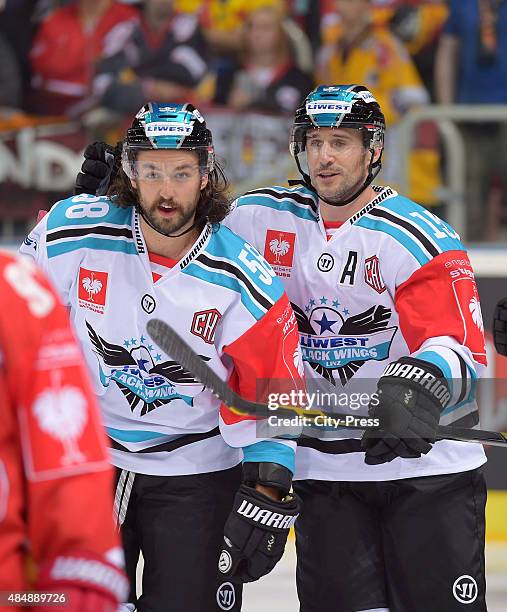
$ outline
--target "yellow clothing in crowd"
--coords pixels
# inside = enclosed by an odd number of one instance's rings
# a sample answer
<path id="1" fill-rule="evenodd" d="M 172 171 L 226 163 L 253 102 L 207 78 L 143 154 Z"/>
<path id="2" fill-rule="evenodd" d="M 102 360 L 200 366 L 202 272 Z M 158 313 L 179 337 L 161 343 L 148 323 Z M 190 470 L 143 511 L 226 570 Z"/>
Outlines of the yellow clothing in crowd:
<path id="1" fill-rule="evenodd" d="M 245 19 L 248 14 L 260 8 L 267 7 L 272 7 L 284 13 L 286 3 L 282 0 L 175 0 L 175 8 L 177 11 L 199 13 L 204 27 L 226 32 L 233 31 L 242 26 Z"/>
<path id="2" fill-rule="evenodd" d="M 335 29 L 335 40 L 331 41 L 322 49 L 318 62 L 317 75 L 318 83 L 359 83 L 369 88 L 379 103 L 385 115 L 388 133 L 394 133 L 396 125 L 404 113 L 412 107 L 429 103 L 429 97 L 408 52 L 401 42 L 392 35 L 386 27 L 369 25 L 355 41 L 345 43 L 340 29 Z M 410 197 L 425 205 L 433 205 L 438 203 L 438 196 L 436 192 L 440 184 L 439 159 L 436 138 L 432 144 L 426 142 L 424 147 L 416 147 L 412 152 L 410 160 Z M 386 164 L 386 168 L 393 167 L 393 153 L 391 153 L 391 165 Z M 388 174 L 387 179 L 393 183 L 393 177 Z"/>

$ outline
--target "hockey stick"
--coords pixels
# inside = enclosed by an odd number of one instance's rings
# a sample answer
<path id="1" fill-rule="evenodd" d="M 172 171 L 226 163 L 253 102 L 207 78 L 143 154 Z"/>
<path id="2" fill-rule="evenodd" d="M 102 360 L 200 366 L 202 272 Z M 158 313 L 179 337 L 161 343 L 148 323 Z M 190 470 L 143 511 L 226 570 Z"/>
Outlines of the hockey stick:
<path id="1" fill-rule="evenodd" d="M 296 406 L 278 407 L 273 409 L 264 404 L 243 399 L 230 388 L 168 324 L 159 319 L 151 319 L 147 324 L 147 331 L 156 344 L 168 355 L 178 362 L 198 379 L 237 415 L 267 417 L 272 415 L 284 418 L 298 416 L 305 417 L 305 425 L 315 423 L 316 418 L 326 419 L 326 424 L 339 428 L 358 429 L 365 429 L 356 422 L 361 418 L 351 415 L 333 413 L 318 409 L 310 409 Z M 446 426 L 439 426 L 437 430 L 437 439 L 446 439 L 459 441 L 476 442 L 507 447 L 507 433 L 494 432 Z"/>

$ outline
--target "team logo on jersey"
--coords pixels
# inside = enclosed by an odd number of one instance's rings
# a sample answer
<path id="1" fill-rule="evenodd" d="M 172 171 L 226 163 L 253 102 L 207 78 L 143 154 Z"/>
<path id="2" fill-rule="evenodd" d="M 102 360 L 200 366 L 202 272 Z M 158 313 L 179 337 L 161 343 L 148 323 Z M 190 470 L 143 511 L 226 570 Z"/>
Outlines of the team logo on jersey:
<path id="1" fill-rule="evenodd" d="M 33 238 L 30 235 L 24 238 L 23 244 L 28 247 L 34 249 L 32 250 L 37 251 L 37 240 Z"/>
<path id="2" fill-rule="evenodd" d="M 231 582 L 227 582 L 221 584 L 218 589 L 216 595 L 216 600 L 221 610 L 227 611 L 232 609 L 235 604 L 236 599 L 234 586 Z"/>
<path id="3" fill-rule="evenodd" d="M 40 429 L 52 438 L 58 440 L 63 445 L 64 453 L 60 463 L 65 466 L 84 462 L 86 458 L 79 448 L 78 441 L 86 425 L 88 418 L 88 407 L 86 398 L 78 387 L 69 385 L 61 386 L 57 384 L 44 390 L 36 399 L 33 405 L 32 410 Z M 60 371 L 55 371 L 52 375 L 57 377 Z"/>
<path id="4" fill-rule="evenodd" d="M 295 233 L 268 229 L 266 235 L 264 254 L 264 258 L 271 265 L 278 276 L 290 278 L 291 273 L 291 268 L 293 264 L 295 241 L 296 237 Z"/>
<path id="5" fill-rule="evenodd" d="M 211 309 L 197 312 L 195 311 L 190 329 L 191 333 L 203 339 L 207 344 L 214 344 L 214 338 L 217 325 L 222 316 L 220 312 L 216 309 Z"/>
<path id="6" fill-rule="evenodd" d="M 89 270 L 80 266 L 79 272 L 78 287 L 78 294 L 79 306 L 93 311 L 99 313 L 104 314 L 107 291 L 108 273 Z"/>
<path id="7" fill-rule="evenodd" d="M 462 342 L 470 348 L 475 359 L 485 364 L 486 354 L 484 336 L 484 326 L 481 311 L 479 298 L 475 281 L 467 276 L 462 276 L 452 281 L 452 288 L 463 326 L 463 335 Z"/>
<path id="8" fill-rule="evenodd" d="M 366 283 L 375 290 L 379 294 L 383 293 L 387 289 L 382 278 L 380 271 L 379 259 L 375 254 L 374 256 L 367 258 L 364 263 L 364 279 Z"/>
<path id="9" fill-rule="evenodd" d="M 350 316 L 350 312 L 336 299 L 331 299 L 323 296 L 317 300 L 311 299 L 304 310 L 292 303 L 299 327 L 300 342 L 303 359 L 320 375 L 333 384 L 337 383 L 333 374 L 337 373 L 342 385 L 346 384 L 363 364 L 370 360 L 382 361 L 388 357 L 392 341 L 397 330 L 397 326 L 387 327 L 391 316 L 391 309 L 380 305 L 373 306 L 363 312 Z"/>
<path id="10" fill-rule="evenodd" d="M 90 324 L 86 321 L 89 337 L 99 361 L 99 374 L 102 385 L 107 388 L 112 381 L 119 387 L 129 404 L 133 413 L 138 407 L 142 416 L 163 405 L 178 399 L 192 407 L 194 396 L 203 390 L 204 386 L 178 363 L 170 360 L 162 361 L 162 355 L 154 345 L 148 343 L 146 337 L 125 339 L 122 345 L 110 343 L 97 334 Z M 209 357 L 200 356 L 203 360 L 208 361 Z"/>

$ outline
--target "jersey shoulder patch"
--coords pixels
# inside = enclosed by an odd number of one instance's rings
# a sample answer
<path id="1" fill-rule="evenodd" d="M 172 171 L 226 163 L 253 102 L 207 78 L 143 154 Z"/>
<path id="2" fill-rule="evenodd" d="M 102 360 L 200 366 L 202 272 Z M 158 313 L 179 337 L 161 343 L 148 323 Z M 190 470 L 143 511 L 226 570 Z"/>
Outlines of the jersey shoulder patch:
<path id="1" fill-rule="evenodd" d="M 55 204 L 47 216 L 47 228 L 46 239 L 48 258 L 83 248 L 137 254 L 131 224 L 132 209 L 119 207 L 106 196 L 94 196 L 86 194 L 81 194 L 60 201 Z"/>
<path id="2" fill-rule="evenodd" d="M 239 294 L 243 304 L 256 320 L 260 319 L 280 298 L 284 292 L 284 287 L 269 264 L 255 248 L 227 227 L 220 225 L 219 229 L 214 231 L 206 248 L 182 271 L 206 282 L 233 290 Z"/>
<path id="3" fill-rule="evenodd" d="M 318 205 L 317 196 L 304 186 L 291 187 L 275 186 L 271 186 L 250 191 L 236 199 L 236 209 L 245 206 L 252 206 L 262 208 L 268 208 L 276 211 L 289 213 L 303 219 L 315 221 L 318 216 Z"/>
<path id="4" fill-rule="evenodd" d="M 421 266 L 427 263 L 435 257 L 444 252 L 454 250 L 464 251 L 465 249 L 458 235 L 451 226 L 423 207 L 403 196 L 395 195 L 376 205 L 357 221 L 358 226 L 378 231 L 389 235 L 393 238 L 415 257 Z"/>

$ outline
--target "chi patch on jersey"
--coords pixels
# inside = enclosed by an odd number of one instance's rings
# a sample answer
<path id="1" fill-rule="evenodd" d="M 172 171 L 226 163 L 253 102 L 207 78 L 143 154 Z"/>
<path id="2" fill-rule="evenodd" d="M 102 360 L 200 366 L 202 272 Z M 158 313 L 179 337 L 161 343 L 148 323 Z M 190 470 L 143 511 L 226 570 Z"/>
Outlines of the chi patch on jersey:
<path id="1" fill-rule="evenodd" d="M 386 289 L 384 282 L 381 275 L 379 262 L 379 258 L 375 255 L 366 259 L 365 258 L 364 269 L 364 277 L 365 283 L 374 289 L 379 294 L 383 293 Z"/>
<path id="2" fill-rule="evenodd" d="M 222 314 L 216 309 L 209 309 L 207 310 L 195 312 L 193 318 L 190 331 L 194 335 L 199 337 L 208 344 L 213 344 L 217 325 L 222 316 Z"/>
<path id="3" fill-rule="evenodd" d="M 268 229 L 266 233 L 266 237 L 264 249 L 264 257 L 278 275 L 282 277 L 290 278 L 293 262 L 296 236 L 295 233 L 276 230 Z"/>
<path id="4" fill-rule="evenodd" d="M 81 267 L 79 268 L 78 293 L 79 306 L 93 311 L 98 313 L 103 314 L 105 310 L 107 292 L 108 272 L 94 271 Z"/>

